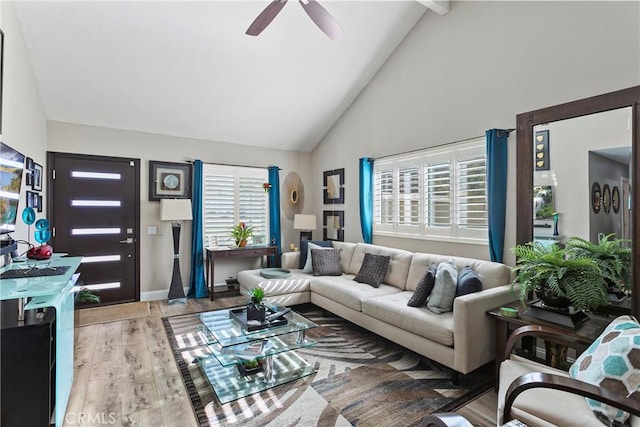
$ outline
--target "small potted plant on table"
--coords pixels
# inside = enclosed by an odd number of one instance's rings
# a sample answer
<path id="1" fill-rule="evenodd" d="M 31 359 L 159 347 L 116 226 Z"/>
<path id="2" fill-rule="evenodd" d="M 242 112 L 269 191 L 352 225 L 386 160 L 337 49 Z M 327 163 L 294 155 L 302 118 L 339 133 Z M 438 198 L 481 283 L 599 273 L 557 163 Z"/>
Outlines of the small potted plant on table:
<path id="1" fill-rule="evenodd" d="M 264 289 L 257 287 L 256 288 L 252 288 L 249 292 L 250 301 L 247 304 L 247 321 L 256 320 L 262 323 L 265 321 L 265 313 L 266 309 L 262 302 L 264 298 Z"/>
<path id="2" fill-rule="evenodd" d="M 242 247 L 246 246 L 248 237 L 251 237 L 254 231 L 254 227 L 249 226 L 244 222 L 240 222 L 239 224 L 234 226 L 231 231 L 232 236 L 235 238 L 236 246 L 238 247 Z"/>

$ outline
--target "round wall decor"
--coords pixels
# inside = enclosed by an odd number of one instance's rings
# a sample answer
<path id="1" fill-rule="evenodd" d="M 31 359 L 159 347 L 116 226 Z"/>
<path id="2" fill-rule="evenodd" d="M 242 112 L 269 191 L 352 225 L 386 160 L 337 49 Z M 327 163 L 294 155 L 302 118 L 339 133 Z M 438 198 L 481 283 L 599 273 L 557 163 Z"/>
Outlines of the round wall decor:
<path id="1" fill-rule="evenodd" d="M 592 184 L 591 191 L 591 202 L 592 208 L 594 213 L 599 213 L 599 212 L 601 208 L 601 189 L 599 183 L 595 182 Z"/>
<path id="2" fill-rule="evenodd" d="M 610 188 L 608 184 L 604 184 L 602 191 L 602 205 L 604 212 L 608 214 L 610 212 L 611 208 L 611 193 Z"/>
<path id="3" fill-rule="evenodd" d="M 301 177 L 295 172 L 289 172 L 285 178 L 282 185 L 282 192 L 281 196 L 282 204 L 285 215 L 288 219 L 293 220 L 295 215 L 302 212 L 304 205 L 304 188 Z"/>
<path id="4" fill-rule="evenodd" d="M 620 199 L 619 188 L 618 186 L 614 186 L 612 192 L 611 200 L 612 202 L 612 206 L 614 213 L 618 213 L 619 212 L 620 204 Z"/>

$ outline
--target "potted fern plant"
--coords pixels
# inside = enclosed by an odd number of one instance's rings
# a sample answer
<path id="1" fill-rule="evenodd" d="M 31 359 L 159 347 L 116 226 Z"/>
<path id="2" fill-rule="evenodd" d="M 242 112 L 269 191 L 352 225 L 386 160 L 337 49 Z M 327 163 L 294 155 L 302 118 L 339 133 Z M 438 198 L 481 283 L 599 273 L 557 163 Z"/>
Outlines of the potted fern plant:
<path id="1" fill-rule="evenodd" d="M 592 259 L 597 263 L 601 270 L 610 292 L 614 293 L 630 289 L 631 285 L 631 248 L 626 244 L 630 241 L 623 239 L 615 238 L 616 233 L 606 234 L 600 233 L 598 236 L 598 243 L 593 243 L 580 237 L 573 237 L 567 241 L 566 245 L 572 253 L 587 257 Z"/>
<path id="2" fill-rule="evenodd" d="M 556 244 L 547 247 L 539 242 L 534 242 L 523 245 L 517 245 L 513 250 L 517 258 L 517 262 L 514 268 L 516 275 L 512 284 L 513 291 L 515 284 L 519 284 L 519 296 L 522 303 L 526 304 L 530 293 L 534 292 L 546 306 L 559 309 L 568 309 L 571 305 L 576 311 L 594 309 L 607 303 L 607 290 L 608 286 L 601 268 L 593 258 L 571 248 L 561 248 Z"/>

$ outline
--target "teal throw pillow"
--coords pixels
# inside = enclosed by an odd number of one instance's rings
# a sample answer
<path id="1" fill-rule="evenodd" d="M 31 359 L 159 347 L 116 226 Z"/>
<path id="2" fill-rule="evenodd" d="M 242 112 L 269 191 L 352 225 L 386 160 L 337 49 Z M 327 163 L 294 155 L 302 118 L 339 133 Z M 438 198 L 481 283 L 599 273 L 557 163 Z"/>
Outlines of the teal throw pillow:
<path id="1" fill-rule="evenodd" d="M 640 326 L 637 320 L 631 316 L 626 315 L 619 317 L 612 321 L 586 351 L 579 356 L 571 367 L 569 373 L 571 377 L 618 393 L 623 396 L 640 399 Z M 616 422 L 623 423 L 629 418 L 630 414 L 619 409 L 588 398 L 586 398 L 587 403 L 597 417 L 603 417 L 611 423 Z"/>

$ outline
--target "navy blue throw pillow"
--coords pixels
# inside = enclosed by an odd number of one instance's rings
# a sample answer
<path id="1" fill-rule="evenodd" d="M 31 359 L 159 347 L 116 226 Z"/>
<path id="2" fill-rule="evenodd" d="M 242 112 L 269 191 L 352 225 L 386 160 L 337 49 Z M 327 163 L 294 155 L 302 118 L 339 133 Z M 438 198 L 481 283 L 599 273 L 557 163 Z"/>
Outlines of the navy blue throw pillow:
<path id="1" fill-rule="evenodd" d="M 456 297 L 480 291 L 484 288 L 480 278 L 476 272 L 469 266 L 464 266 L 458 274 L 456 292 Z"/>
<path id="2" fill-rule="evenodd" d="M 302 240 L 300 243 L 299 269 L 303 269 L 306 263 L 307 258 L 308 254 L 308 246 L 309 242 L 317 245 L 323 247 L 332 247 L 332 241 L 319 241 L 311 240 L 313 241 L 306 240 Z"/>

